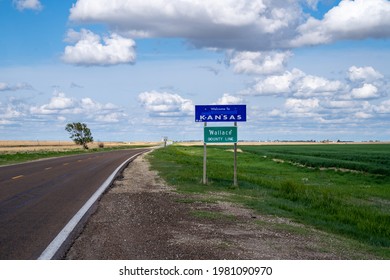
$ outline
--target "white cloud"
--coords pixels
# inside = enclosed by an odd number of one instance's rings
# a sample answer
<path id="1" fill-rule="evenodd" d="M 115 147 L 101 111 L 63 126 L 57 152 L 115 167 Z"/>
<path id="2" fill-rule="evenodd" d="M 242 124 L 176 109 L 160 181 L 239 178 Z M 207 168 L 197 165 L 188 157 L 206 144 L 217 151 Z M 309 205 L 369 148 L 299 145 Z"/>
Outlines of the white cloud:
<path id="1" fill-rule="evenodd" d="M 4 108 L 0 102 L 0 109 L 1 107 L 0 114 L 0 119 L 4 121 L 8 119 L 12 119 L 20 117 L 24 115 L 20 110 L 11 104 L 7 104 Z"/>
<path id="2" fill-rule="evenodd" d="M 285 113 L 282 111 L 278 109 L 272 109 L 268 114 L 269 116 L 274 117 L 281 117 L 285 116 Z"/>
<path id="3" fill-rule="evenodd" d="M 216 104 L 222 105 L 235 104 L 239 104 L 243 103 L 243 99 L 240 97 L 231 95 L 227 93 L 224 93 L 222 97 L 217 100 Z"/>
<path id="4" fill-rule="evenodd" d="M 233 66 L 233 70 L 235 73 L 254 74 L 272 74 L 279 73 L 284 71 L 287 63 L 288 58 L 292 56 L 292 54 L 290 51 L 280 52 L 270 51 L 272 52 L 256 52 L 245 51 L 241 52 L 228 52 L 228 60 L 229 64 Z"/>
<path id="5" fill-rule="evenodd" d="M 25 115 L 26 117 L 26 108 L 24 104 L 20 104 L 17 102 L 12 98 L 11 98 L 4 104 L 0 102 L 0 124 L 3 125 L 12 125 L 19 122 L 18 121 L 19 119 L 24 117 Z M 3 136 L 5 137 L 5 133 Z"/>
<path id="6" fill-rule="evenodd" d="M 69 30 L 65 41 L 76 44 L 73 46 L 66 46 L 62 59 L 67 63 L 86 66 L 99 65 L 104 66 L 128 63 L 134 63 L 136 56 L 134 46 L 135 48 L 135 42 L 131 39 L 122 37 L 115 33 L 113 33 L 108 37 L 101 38 L 100 36 L 86 29 L 82 29 L 80 33 L 73 30 Z"/>
<path id="7" fill-rule="evenodd" d="M 319 108 L 319 99 L 315 98 L 311 99 L 304 99 L 288 98 L 285 103 L 285 108 L 286 108 L 288 112 L 299 114 L 308 114 L 313 112 L 317 109 Z"/>
<path id="8" fill-rule="evenodd" d="M 190 0 L 157 0 L 153 1 L 135 0 L 131 1 L 123 0 L 112 1 L 108 0 L 79 0 L 70 10 L 70 20 L 81 23 L 101 23 L 109 25 L 112 29 L 135 38 L 144 37 L 185 38 L 198 47 L 209 47 L 214 48 L 250 50 L 269 49 L 275 46 L 285 48 L 285 38 L 292 34 L 299 23 L 299 18 L 303 14 L 297 1 L 289 0 L 216 0 L 212 1 Z"/>
<path id="9" fill-rule="evenodd" d="M 67 97 L 64 93 L 60 92 L 57 93 L 56 92 L 52 98 L 51 98 L 49 103 L 39 106 L 34 106 L 30 109 L 32 114 L 44 115 L 57 114 L 61 112 L 64 113 L 64 112 L 69 113 L 76 105 L 76 101 L 72 99 Z"/>
<path id="10" fill-rule="evenodd" d="M 121 112 L 113 112 L 111 113 L 95 115 L 94 121 L 105 123 L 116 123 L 126 117 L 126 114 L 125 114 Z"/>
<path id="11" fill-rule="evenodd" d="M 377 113 L 384 114 L 390 114 L 390 99 L 386 100 L 382 102 L 377 106 L 374 107 L 374 109 Z"/>
<path id="12" fill-rule="evenodd" d="M 371 66 L 365 67 L 361 67 L 351 66 L 348 71 L 348 76 L 351 81 L 361 81 L 372 82 L 377 80 L 383 78 L 383 75 L 372 67 Z"/>
<path id="13" fill-rule="evenodd" d="M 27 83 L 20 83 L 13 85 L 7 84 L 9 83 L 0 82 L 0 91 L 11 91 L 26 90 L 30 90 L 34 88 L 29 84 Z"/>
<path id="14" fill-rule="evenodd" d="M 157 38 L 184 38 L 198 47 L 208 48 L 233 49 L 240 51 L 255 51 L 287 48 L 315 44 L 322 44 L 340 40 L 375 38 L 390 38 L 390 2 L 386 0 L 344 0 L 327 12 L 321 20 L 310 16 L 303 24 L 304 13 L 301 0 L 216 0 L 212 1 L 190 0 L 156 0 L 152 1 L 136 0 L 131 1 L 123 0 L 78 0 L 70 10 L 70 20 L 79 23 L 99 23 L 106 24 L 117 33 L 135 38 L 144 37 Z M 306 5 L 315 10 L 319 0 L 306 0 Z"/>
<path id="15" fill-rule="evenodd" d="M 144 92 L 140 93 L 138 97 L 139 101 L 145 108 L 151 116 L 164 117 L 171 117 L 188 116 L 194 113 L 194 106 L 192 101 L 184 98 L 177 94 L 168 93 L 164 92 L 151 91 L 149 92 Z"/>
<path id="16" fill-rule="evenodd" d="M 107 122 L 107 123 L 118 122 L 126 116 L 122 109 L 110 103 L 102 104 L 87 97 L 80 100 L 78 99 L 67 97 L 65 93 L 61 92 L 55 92 L 49 102 L 49 103 L 38 106 L 32 106 L 29 110 L 29 114 L 36 117 L 39 116 L 44 117 L 57 116 L 58 119 L 63 121 L 67 117 L 74 119 L 75 118 L 79 118 L 88 119 L 92 121 Z"/>
<path id="17" fill-rule="evenodd" d="M 356 102 L 352 101 L 342 100 L 324 100 L 326 101 L 322 103 L 325 108 L 330 109 L 344 109 L 353 108 L 356 106 Z"/>
<path id="18" fill-rule="evenodd" d="M 354 88 L 351 92 L 351 96 L 352 98 L 361 99 L 368 99 L 375 98 L 379 97 L 378 88 L 375 86 L 371 84 L 365 83 L 362 87 L 358 88 Z"/>
<path id="19" fill-rule="evenodd" d="M 287 94 L 292 91 L 292 86 L 295 80 L 305 75 L 301 70 L 295 68 L 291 71 L 286 71 L 281 75 L 275 75 L 269 76 L 264 79 L 259 80 L 256 84 L 253 89 L 254 91 L 253 95 L 272 95 Z"/>
<path id="20" fill-rule="evenodd" d="M 362 119 L 366 119 L 374 117 L 372 116 L 374 115 L 364 112 L 356 112 L 354 115 L 355 118 Z"/>
<path id="21" fill-rule="evenodd" d="M 293 88 L 294 96 L 299 97 L 309 97 L 319 95 L 332 95 L 336 92 L 341 91 L 344 87 L 343 83 L 339 81 L 332 81 L 321 77 L 310 75 L 306 75 L 297 80 Z"/>
<path id="22" fill-rule="evenodd" d="M 42 10 L 43 8 L 43 7 L 39 0 L 13 0 L 13 4 L 15 5 L 17 9 L 21 11 L 26 10 Z"/>
<path id="23" fill-rule="evenodd" d="M 325 14 L 322 21 L 311 17 L 297 29 L 300 34 L 291 42 L 291 46 L 296 47 L 307 45 L 311 45 L 329 43 L 339 40 L 357 40 L 369 38 L 390 38 L 390 2 L 387 0 L 342 0 L 339 5 L 333 8 Z"/>
<path id="24" fill-rule="evenodd" d="M 286 71 L 280 75 L 274 75 L 258 80 L 252 91 L 252 94 L 257 95 L 278 95 L 285 94 L 303 98 L 309 98 L 315 96 L 319 96 L 332 95 L 337 92 L 342 91 L 346 86 L 340 81 L 335 80 L 333 81 L 317 76 L 309 75 L 298 69 L 295 68 L 291 71 Z"/>

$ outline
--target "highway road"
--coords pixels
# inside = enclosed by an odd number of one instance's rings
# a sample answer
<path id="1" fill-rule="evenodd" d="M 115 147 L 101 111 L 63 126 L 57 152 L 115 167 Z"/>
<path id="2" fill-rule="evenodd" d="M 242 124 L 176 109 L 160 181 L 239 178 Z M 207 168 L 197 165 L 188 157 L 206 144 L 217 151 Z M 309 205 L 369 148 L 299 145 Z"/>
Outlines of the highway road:
<path id="1" fill-rule="evenodd" d="M 125 161 L 134 155 L 145 150 L 136 149 L 109 152 L 93 153 L 49 159 L 14 165 L 0 167 L 0 259 L 22 260 L 37 259 L 50 243 L 69 221 L 110 175 Z"/>

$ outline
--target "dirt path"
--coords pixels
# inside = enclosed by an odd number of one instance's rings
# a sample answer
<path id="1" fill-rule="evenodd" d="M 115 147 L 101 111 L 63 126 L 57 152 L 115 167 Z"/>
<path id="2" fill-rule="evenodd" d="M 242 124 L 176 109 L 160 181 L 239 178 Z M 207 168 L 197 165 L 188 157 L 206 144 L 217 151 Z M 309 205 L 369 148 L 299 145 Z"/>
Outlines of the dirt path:
<path id="1" fill-rule="evenodd" d="M 343 247 L 344 240 L 317 230 L 293 223 L 286 219 L 258 215 L 252 211 L 225 201 L 226 194 L 222 193 L 211 194 L 206 197 L 201 195 L 178 194 L 161 180 L 154 171 L 150 171 L 148 161 L 143 156 L 138 158 L 125 169 L 123 175 L 103 197 L 99 203 L 97 211 L 92 215 L 83 231 L 68 252 L 65 259 L 142 259 L 146 260 L 155 259 L 317 259 L 340 259 L 365 258 L 369 256 L 362 256 Z"/>

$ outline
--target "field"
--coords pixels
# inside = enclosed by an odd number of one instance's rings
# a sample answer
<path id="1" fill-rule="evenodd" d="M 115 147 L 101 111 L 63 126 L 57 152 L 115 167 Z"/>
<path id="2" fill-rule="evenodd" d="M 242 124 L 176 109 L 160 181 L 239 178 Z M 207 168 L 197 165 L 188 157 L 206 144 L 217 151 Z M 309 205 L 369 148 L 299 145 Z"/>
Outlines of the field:
<path id="1" fill-rule="evenodd" d="M 285 145 L 239 146 L 242 152 L 238 154 L 238 187 L 233 187 L 233 159 L 232 146 L 208 146 L 208 174 L 208 186 L 201 185 L 202 173 L 203 147 L 193 147 L 173 146 L 155 151 L 150 158 L 152 165 L 169 183 L 177 186 L 179 192 L 228 192 L 227 199 L 246 205 L 262 214 L 289 218 L 297 222 L 315 227 L 321 230 L 342 236 L 360 244 L 364 249 L 379 258 L 390 259 L 390 144 L 353 144 L 336 145 L 318 144 L 316 145 Z"/>
<path id="2" fill-rule="evenodd" d="M 123 149 L 140 147 L 155 146 L 161 144 L 156 142 L 102 142 L 95 142 L 88 144 L 89 150 L 84 150 L 81 145 L 77 145 L 70 141 L 8 141 L 2 140 L 0 143 L 0 165 L 13 164 L 33 160 L 44 158 L 62 156 L 88 152 L 107 151 L 115 149 Z M 98 144 L 103 145 L 103 148 Z"/>

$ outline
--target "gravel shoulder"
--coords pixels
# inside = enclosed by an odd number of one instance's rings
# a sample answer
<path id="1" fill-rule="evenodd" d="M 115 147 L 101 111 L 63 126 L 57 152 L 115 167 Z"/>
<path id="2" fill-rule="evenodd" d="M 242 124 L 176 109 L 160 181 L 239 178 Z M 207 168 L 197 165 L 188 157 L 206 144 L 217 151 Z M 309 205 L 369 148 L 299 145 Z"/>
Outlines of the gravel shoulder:
<path id="1" fill-rule="evenodd" d="M 80 235 L 76 239 L 64 258 L 82 260 L 96 260 L 107 259 L 111 260 L 134 259 L 150 260 L 229 259 L 251 260 L 262 259 L 366 259 L 371 257 L 356 249 L 358 245 L 351 246 L 351 241 L 295 223 L 287 219 L 269 216 L 263 216 L 241 206 L 226 201 L 226 193 L 212 193 L 207 196 L 196 194 L 182 194 L 175 192 L 175 188 L 167 185 L 156 172 L 151 170 L 147 160 L 143 154 L 133 161 L 100 200 L 96 212 L 91 216 Z"/>

